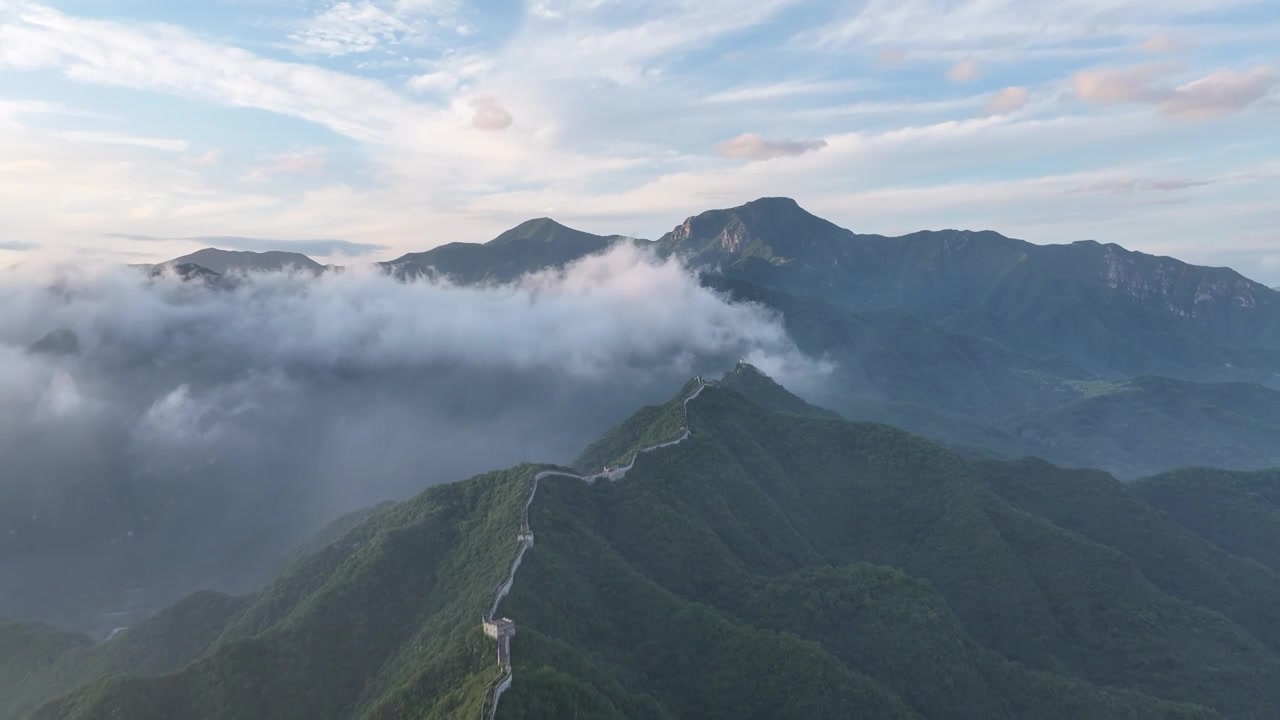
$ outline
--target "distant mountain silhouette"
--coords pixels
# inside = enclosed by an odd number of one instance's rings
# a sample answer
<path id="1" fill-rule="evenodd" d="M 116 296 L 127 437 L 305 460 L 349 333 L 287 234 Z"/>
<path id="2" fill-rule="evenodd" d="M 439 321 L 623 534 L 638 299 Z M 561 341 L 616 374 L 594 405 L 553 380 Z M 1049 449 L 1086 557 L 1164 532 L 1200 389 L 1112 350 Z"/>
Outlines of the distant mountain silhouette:
<path id="1" fill-rule="evenodd" d="M 604 250 L 616 243 L 628 240 L 622 236 L 599 236 L 569 228 L 548 218 L 539 218 L 522 223 L 485 244 L 465 243 L 450 243 L 425 252 L 407 254 L 395 260 L 381 264 L 385 270 L 400 279 L 445 278 L 460 284 L 495 283 L 511 282 L 528 273 L 563 266 L 575 260 Z"/>
<path id="2" fill-rule="evenodd" d="M 207 248 L 169 261 L 163 265 L 175 265 L 194 264 L 222 275 L 238 272 L 273 272 L 293 269 L 312 272 L 318 275 L 326 270 L 325 266 L 300 253 L 277 251 L 258 252 L 225 250 L 214 248 Z"/>

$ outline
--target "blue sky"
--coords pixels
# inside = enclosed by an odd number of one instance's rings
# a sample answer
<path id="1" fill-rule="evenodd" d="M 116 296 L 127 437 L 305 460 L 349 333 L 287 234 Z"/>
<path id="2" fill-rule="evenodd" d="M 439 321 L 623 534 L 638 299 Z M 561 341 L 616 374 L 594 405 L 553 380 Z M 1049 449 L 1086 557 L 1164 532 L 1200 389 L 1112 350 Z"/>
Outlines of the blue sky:
<path id="1" fill-rule="evenodd" d="M 656 237 L 692 213 L 768 195 L 792 195 L 810 210 L 856 231 L 894 234 L 929 228 L 993 229 L 1040 243 L 1093 239 L 1197 262 L 1228 265 L 1275 286 L 1280 282 L 1280 5 L 1272 0 L 710 0 L 343 0 L 209 0 L 197 4 L 152 0 L 0 0 L 0 263 L 34 252 L 138 260 L 166 258 L 195 249 L 212 236 L 259 250 L 265 243 L 380 259 L 453 241 L 482 241 L 529 217 L 548 215 L 585 230 Z"/>

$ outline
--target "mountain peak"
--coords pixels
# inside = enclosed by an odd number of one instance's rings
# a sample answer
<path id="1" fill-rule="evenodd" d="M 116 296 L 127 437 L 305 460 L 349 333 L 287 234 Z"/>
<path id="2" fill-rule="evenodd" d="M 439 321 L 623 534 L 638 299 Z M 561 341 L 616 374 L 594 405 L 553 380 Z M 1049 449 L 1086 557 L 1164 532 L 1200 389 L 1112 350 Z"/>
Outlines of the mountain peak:
<path id="1" fill-rule="evenodd" d="M 571 228 L 548 217 L 542 217 L 528 220 L 501 234 L 485 245 L 498 246 L 524 241 L 533 241 L 547 243 L 565 243 L 598 245 L 604 237 Z"/>
<path id="2" fill-rule="evenodd" d="M 525 221 L 485 243 L 449 243 L 424 252 L 408 254 L 381 266 L 400 279 L 448 277 L 454 282 L 462 284 L 511 282 L 525 274 L 551 268 L 562 267 L 582 257 L 604 251 L 616 242 L 623 240 L 621 236 L 599 236 L 568 227 L 548 217 L 541 217 Z"/>
<path id="3" fill-rule="evenodd" d="M 797 209 L 802 209 L 798 202 L 792 198 L 784 196 L 766 196 L 748 202 L 740 207 L 747 208 Z"/>
<path id="4" fill-rule="evenodd" d="M 783 414 L 830 419 L 840 419 L 840 415 L 832 411 L 811 404 L 792 393 L 768 375 L 745 360 L 739 361 L 735 367 L 725 375 L 721 381 L 721 386 L 742 395 L 755 404 L 769 410 Z"/>
<path id="5" fill-rule="evenodd" d="M 569 230 L 574 230 L 550 217 L 544 216 L 527 220 L 519 224 L 509 232 L 517 232 L 524 233 L 528 236 L 535 236 L 541 234 Z"/>
<path id="6" fill-rule="evenodd" d="M 228 250 L 216 248 L 206 248 L 185 256 L 171 260 L 162 265 L 177 267 L 184 265 L 196 265 L 222 275 L 232 272 L 276 272 L 285 270 L 290 268 L 309 271 L 318 274 L 324 271 L 324 267 L 307 256 L 300 253 L 280 251 L 257 252 Z"/>
<path id="7" fill-rule="evenodd" d="M 709 211 L 689 218 L 659 241 L 659 248 L 664 252 L 673 252 L 710 261 L 717 261 L 732 257 L 758 257 L 771 262 L 783 262 L 809 253 L 813 249 L 828 246 L 851 237 L 852 233 L 806 211 L 794 199 L 783 197 L 765 197 L 734 208 Z"/>

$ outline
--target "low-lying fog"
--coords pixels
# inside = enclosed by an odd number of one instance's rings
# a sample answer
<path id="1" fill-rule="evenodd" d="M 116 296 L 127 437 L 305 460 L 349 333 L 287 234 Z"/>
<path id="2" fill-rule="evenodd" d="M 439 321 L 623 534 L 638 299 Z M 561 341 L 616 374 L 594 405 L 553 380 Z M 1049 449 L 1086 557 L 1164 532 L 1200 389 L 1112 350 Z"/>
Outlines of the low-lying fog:
<path id="1" fill-rule="evenodd" d="M 532 275 L 514 286 L 479 288 L 397 282 L 369 269 L 314 277 L 281 273 L 244 276 L 227 287 L 146 275 L 133 268 L 27 264 L 0 274 L 0 560 L 0 614 L 101 631 L 135 616 L 201 588 L 251 590 L 288 549 L 340 514 L 383 500 L 406 498 L 431 485 L 526 461 L 568 462 L 591 440 L 644 404 L 665 401 L 694 373 L 718 374 L 744 356 L 785 382 L 807 384 L 825 368 L 798 354 L 777 318 L 757 307 L 731 303 L 703 287 L 681 266 L 626 245 L 558 271 Z"/>

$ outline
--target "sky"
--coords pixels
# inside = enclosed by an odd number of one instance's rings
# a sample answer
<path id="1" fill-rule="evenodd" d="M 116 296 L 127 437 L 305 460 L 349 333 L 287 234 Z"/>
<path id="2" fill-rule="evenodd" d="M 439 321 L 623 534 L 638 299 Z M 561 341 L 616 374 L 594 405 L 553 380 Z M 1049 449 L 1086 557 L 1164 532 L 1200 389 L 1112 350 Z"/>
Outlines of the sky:
<path id="1" fill-rule="evenodd" d="M 204 247 L 299 250 L 324 261 L 381 260 L 455 241 L 484 241 L 527 218 L 545 216 L 593 232 L 656 238 L 692 214 L 765 196 L 793 196 L 807 209 L 855 231 L 897 234 L 923 229 L 991 229 L 1039 243 L 1092 239 L 1205 264 L 1229 265 L 1269 285 L 1280 285 L 1280 7 L 1274 0 L 579 0 L 205 0 L 0 0 L 0 265 L 40 254 L 139 262 L 165 259 Z"/>

